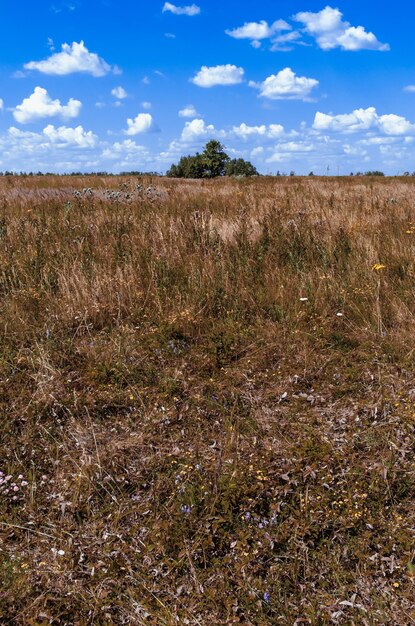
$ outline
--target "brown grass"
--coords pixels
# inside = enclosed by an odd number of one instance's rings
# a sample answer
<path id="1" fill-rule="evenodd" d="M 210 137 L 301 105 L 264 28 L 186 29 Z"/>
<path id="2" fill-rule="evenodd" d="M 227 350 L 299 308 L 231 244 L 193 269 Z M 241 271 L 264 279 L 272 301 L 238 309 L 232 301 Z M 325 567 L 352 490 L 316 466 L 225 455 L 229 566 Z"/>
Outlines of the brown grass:
<path id="1" fill-rule="evenodd" d="M 414 578 L 415 474 L 414 459 L 415 389 L 415 226 L 414 183 L 407 179 L 277 179 L 194 181 L 41 177 L 21 179 L 0 178 L 0 470 L 10 478 L 0 486 L 0 623 L 18 625 L 203 625 L 407 625 L 415 623 Z"/>

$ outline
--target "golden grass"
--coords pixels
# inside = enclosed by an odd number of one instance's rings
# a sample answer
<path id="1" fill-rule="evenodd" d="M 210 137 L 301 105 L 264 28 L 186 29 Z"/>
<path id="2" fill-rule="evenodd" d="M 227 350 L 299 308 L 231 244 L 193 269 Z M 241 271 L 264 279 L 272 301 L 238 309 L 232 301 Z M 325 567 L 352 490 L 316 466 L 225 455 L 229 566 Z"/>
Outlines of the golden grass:
<path id="1" fill-rule="evenodd" d="M 275 179 L 196 181 L 117 178 L 0 178 L 0 414 L 1 418 L 0 539 L 0 623 L 38 626 L 48 624 L 262 625 L 408 625 L 415 622 L 414 577 L 415 271 L 415 186 L 411 179 Z"/>

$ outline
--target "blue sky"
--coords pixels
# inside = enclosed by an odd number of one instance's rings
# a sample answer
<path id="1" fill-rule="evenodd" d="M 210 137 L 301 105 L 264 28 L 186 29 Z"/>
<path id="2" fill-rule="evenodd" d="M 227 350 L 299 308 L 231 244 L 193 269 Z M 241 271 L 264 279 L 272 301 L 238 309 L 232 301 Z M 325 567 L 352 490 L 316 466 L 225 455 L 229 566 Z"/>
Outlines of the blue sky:
<path id="1" fill-rule="evenodd" d="M 230 155 L 250 159 L 261 172 L 314 172 L 318 174 L 380 169 L 392 174 L 415 170 L 415 61 L 412 27 L 415 16 L 415 5 L 399 0 L 383 8 L 372 0 L 344 0 L 327 4 L 313 0 L 208 1 L 182 2 L 110 0 L 27 0 L 4 7 L 0 30 L 2 49 L 0 57 L 0 170 L 84 171 L 165 170 L 182 155 L 200 150 L 209 138 L 220 138 Z"/>

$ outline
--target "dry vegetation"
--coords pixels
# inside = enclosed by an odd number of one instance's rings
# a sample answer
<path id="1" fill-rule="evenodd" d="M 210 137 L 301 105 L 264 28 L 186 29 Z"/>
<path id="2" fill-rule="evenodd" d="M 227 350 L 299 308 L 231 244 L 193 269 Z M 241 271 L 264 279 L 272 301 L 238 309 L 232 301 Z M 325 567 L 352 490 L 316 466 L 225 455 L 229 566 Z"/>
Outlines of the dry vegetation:
<path id="1" fill-rule="evenodd" d="M 0 624 L 26 625 L 228 625 L 409 625 L 414 623 L 415 489 L 414 442 L 415 408 L 415 185 L 409 179 L 261 179 L 241 181 L 179 182 L 170 180 L 42 178 L 12 179 L 0 178 L 0 401 L 1 433 L 0 480 Z"/>

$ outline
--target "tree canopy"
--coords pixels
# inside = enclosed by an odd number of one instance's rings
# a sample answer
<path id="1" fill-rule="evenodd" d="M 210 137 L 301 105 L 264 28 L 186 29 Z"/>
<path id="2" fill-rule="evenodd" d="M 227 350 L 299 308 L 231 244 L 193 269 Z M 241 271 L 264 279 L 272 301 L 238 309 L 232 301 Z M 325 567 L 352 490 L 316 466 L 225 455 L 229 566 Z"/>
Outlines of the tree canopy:
<path id="1" fill-rule="evenodd" d="M 258 175 L 256 168 L 249 162 L 241 158 L 237 159 L 231 159 L 226 153 L 223 145 L 218 140 L 210 140 L 205 146 L 203 152 L 181 157 L 178 164 L 173 164 L 166 175 L 175 178 L 213 178 L 223 176 L 253 176 Z"/>

